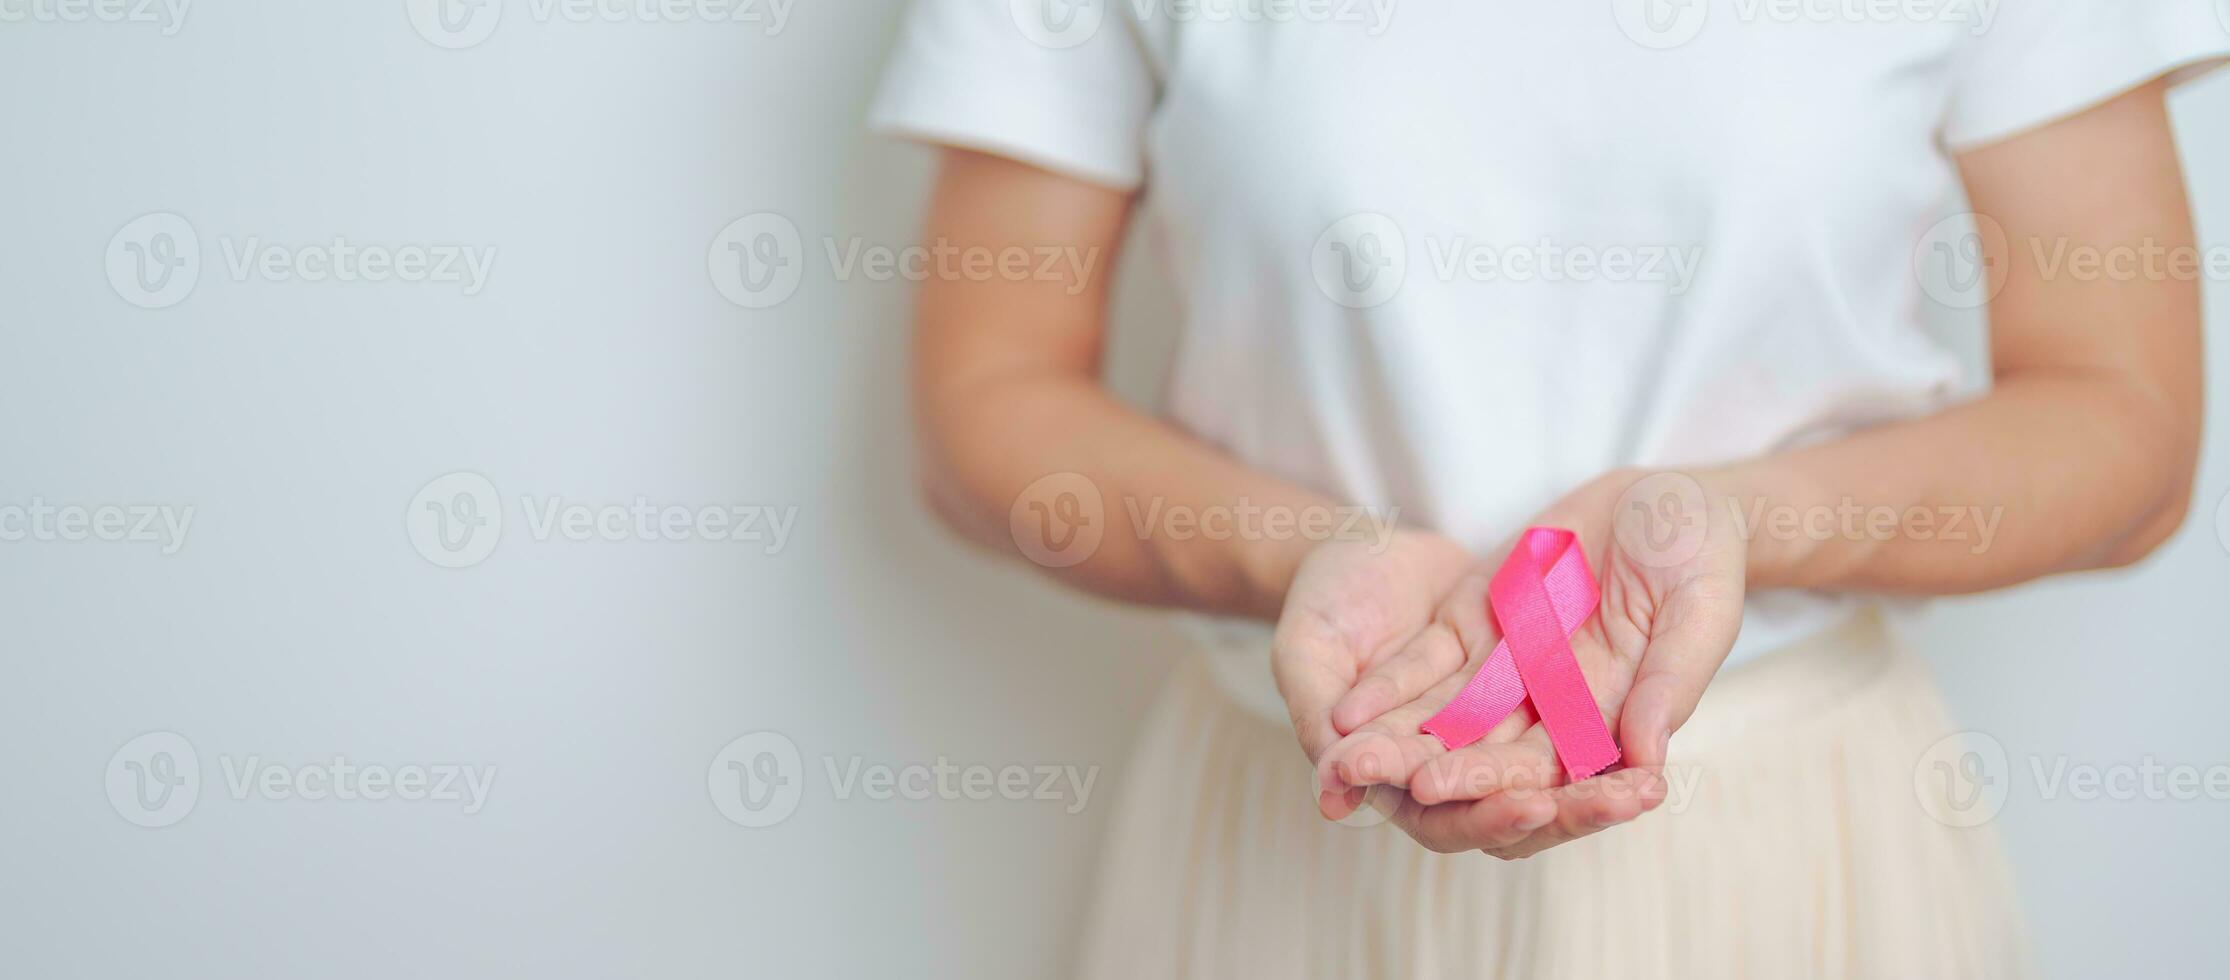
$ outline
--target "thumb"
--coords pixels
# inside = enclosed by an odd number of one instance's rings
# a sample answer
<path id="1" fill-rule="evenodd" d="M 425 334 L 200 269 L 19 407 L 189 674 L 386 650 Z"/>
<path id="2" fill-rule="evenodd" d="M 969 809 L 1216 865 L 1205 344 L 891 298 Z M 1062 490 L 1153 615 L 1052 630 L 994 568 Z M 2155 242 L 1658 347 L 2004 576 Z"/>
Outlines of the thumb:
<path id="1" fill-rule="evenodd" d="M 1281 697 L 1285 700 L 1296 737 L 1312 766 L 1341 736 L 1331 721 L 1333 708 L 1349 691 L 1355 682 L 1353 658 L 1339 648 L 1339 642 L 1329 629 L 1318 627 L 1291 629 L 1281 627 L 1273 644 L 1272 673 Z"/>
<path id="2" fill-rule="evenodd" d="M 1739 600 L 1725 604 L 1729 609 L 1711 608 L 1721 604 L 1693 593 L 1677 594 L 1655 618 L 1657 626 L 1646 646 L 1634 680 L 1620 713 L 1619 739 L 1628 767 L 1658 769 L 1665 765 L 1670 736 L 1690 718 L 1733 643 L 1740 626 L 1741 606 Z"/>

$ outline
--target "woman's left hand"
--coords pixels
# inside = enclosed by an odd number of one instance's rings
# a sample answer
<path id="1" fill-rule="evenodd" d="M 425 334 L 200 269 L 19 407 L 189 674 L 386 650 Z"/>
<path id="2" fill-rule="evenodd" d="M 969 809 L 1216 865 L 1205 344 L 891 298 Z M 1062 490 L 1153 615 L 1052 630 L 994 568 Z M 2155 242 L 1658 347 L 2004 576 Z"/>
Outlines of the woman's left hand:
<path id="1" fill-rule="evenodd" d="M 1521 841 L 1486 850 L 1497 857 L 1518 858 L 1632 818 L 1662 802 L 1666 786 L 1662 776 L 1670 735 L 1688 719 L 1734 641 L 1741 624 L 1748 550 L 1725 503 L 1734 499 L 1714 475 L 1617 470 L 1570 493 L 1532 523 L 1576 531 L 1601 584 L 1602 604 L 1571 638 L 1572 649 L 1621 749 L 1626 770 L 1568 785 L 1545 729 L 1526 704 L 1479 742 L 1453 752 L 1418 727 L 1449 703 L 1482 665 L 1500 637 L 1490 621 L 1466 640 L 1463 663 L 1421 664 L 1392 660 L 1375 666 L 1335 708 L 1331 720 L 1344 737 L 1321 756 L 1319 774 L 1326 817 L 1344 818 L 1347 787 L 1376 784 L 1402 785 L 1415 805 L 1540 809 L 1531 797 L 1545 790 L 1558 815 Z M 1463 580 L 1476 594 L 1455 599 L 1483 609 L 1492 566 Z M 1403 656 L 1430 656 L 1431 650 L 1419 648 Z"/>

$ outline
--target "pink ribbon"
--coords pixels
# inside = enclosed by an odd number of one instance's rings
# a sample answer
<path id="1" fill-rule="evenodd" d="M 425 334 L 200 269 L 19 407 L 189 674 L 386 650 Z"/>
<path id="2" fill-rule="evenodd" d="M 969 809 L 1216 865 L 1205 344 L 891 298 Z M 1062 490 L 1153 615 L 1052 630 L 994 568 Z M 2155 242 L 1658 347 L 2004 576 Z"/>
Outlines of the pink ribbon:
<path id="1" fill-rule="evenodd" d="M 1605 728 L 1599 708 L 1576 661 L 1568 639 L 1596 609 L 1601 592 L 1574 532 L 1557 528 L 1537 527 L 1526 530 L 1489 585 L 1489 612 L 1499 624 L 1503 636 L 1483 666 L 1448 706 L 1420 726 L 1452 751 L 1477 742 L 1529 697 L 1571 781 L 1592 777 L 1619 760 L 1620 754 Z"/>

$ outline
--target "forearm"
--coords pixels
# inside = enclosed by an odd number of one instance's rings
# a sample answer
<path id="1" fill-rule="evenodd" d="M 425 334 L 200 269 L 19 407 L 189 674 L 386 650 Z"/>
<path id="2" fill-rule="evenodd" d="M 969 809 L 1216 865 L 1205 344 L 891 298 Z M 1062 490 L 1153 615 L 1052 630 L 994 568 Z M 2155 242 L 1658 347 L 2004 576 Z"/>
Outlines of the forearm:
<path id="1" fill-rule="evenodd" d="M 1090 379 L 1054 374 L 1020 374 L 921 395 L 927 495 L 946 522 L 971 539 L 1004 553 L 1020 555 L 1072 586 L 1127 601 L 1274 619 L 1294 570 L 1312 542 L 1310 515 L 1330 514 L 1333 503 L 1316 494 L 1255 471 L 1187 434 L 1121 403 Z M 1083 537 L 1069 537 L 1070 520 L 1081 516 Z M 1089 536 L 1094 525 L 1100 530 L 1096 546 Z"/>
<path id="2" fill-rule="evenodd" d="M 2038 373 L 2006 379 L 1986 397 L 1925 419 L 1867 430 L 1837 441 L 1731 467 L 1706 482 L 1749 542 L 1752 585 L 1913 594 L 1955 594 L 2001 587 L 2059 572 L 2126 564 L 2146 554 L 2174 530 L 2188 506 L 2196 447 L 2196 418 L 2120 377 Z"/>

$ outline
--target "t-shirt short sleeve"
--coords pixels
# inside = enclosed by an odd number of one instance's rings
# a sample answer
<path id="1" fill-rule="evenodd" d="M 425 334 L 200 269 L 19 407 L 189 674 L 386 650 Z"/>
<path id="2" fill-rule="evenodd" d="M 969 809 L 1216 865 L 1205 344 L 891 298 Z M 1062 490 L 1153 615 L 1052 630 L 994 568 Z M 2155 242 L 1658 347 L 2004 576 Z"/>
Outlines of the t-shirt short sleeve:
<path id="1" fill-rule="evenodd" d="M 2077 113 L 2164 75 L 2179 82 L 2222 65 L 2230 55 L 2230 0 L 2005 0 L 1995 5 L 1996 17 L 1975 39 L 1953 96 L 1944 131 L 1946 143 L 1961 150 L 1994 142 Z"/>
<path id="2" fill-rule="evenodd" d="M 1144 179 L 1143 134 L 1156 99 L 1156 82 L 1136 32 L 1124 18 L 1126 5 L 1108 0 L 915 0 L 869 114 L 869 126 L 878 131 L 996 154 L 1119 189 L 1135 189 Z"/>

